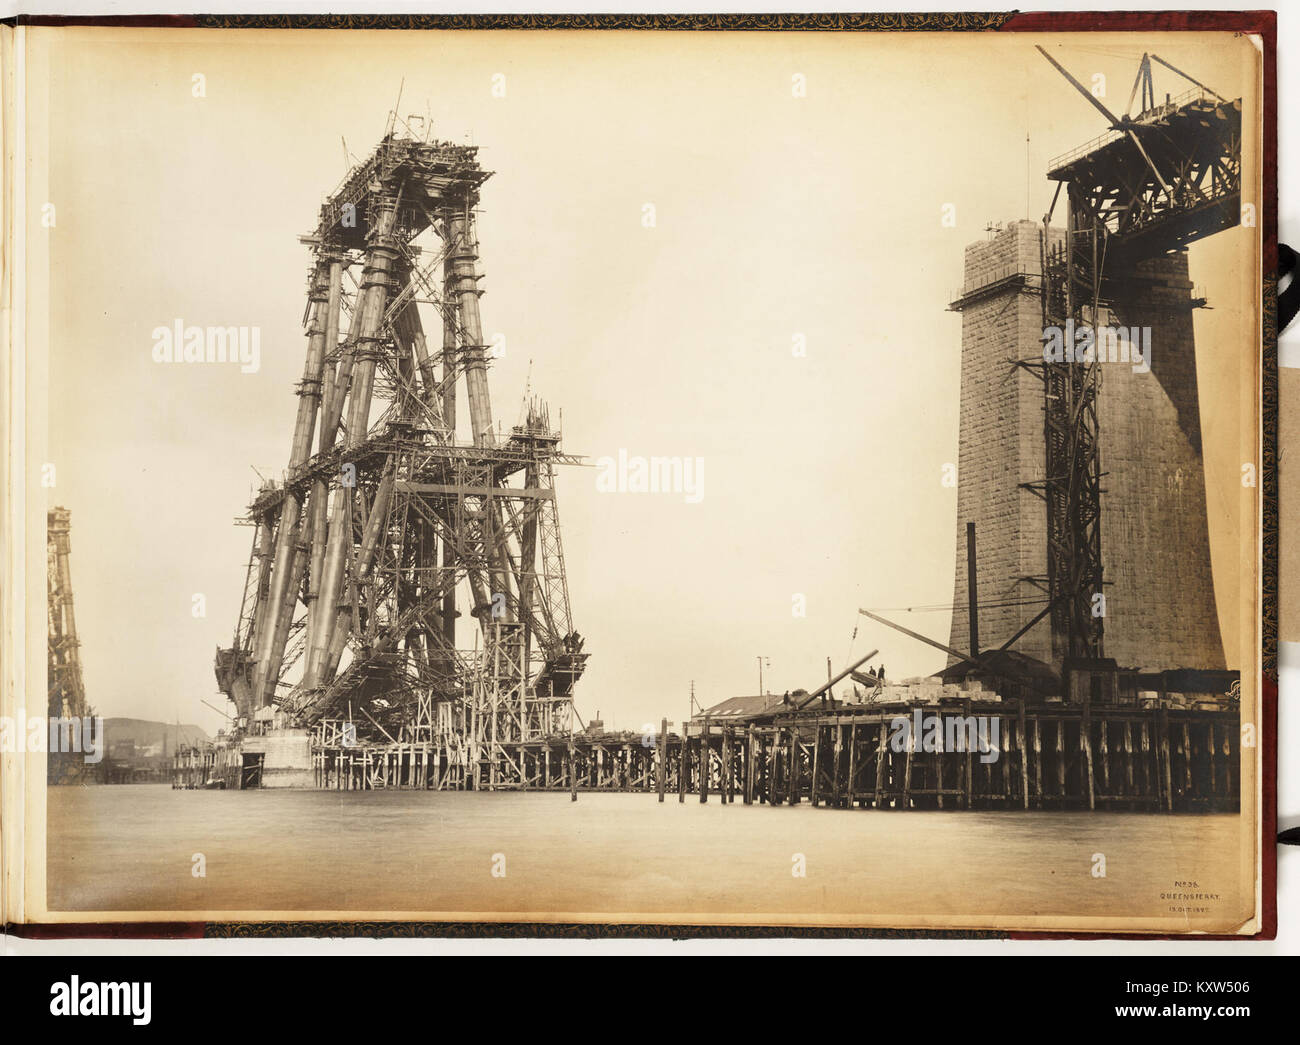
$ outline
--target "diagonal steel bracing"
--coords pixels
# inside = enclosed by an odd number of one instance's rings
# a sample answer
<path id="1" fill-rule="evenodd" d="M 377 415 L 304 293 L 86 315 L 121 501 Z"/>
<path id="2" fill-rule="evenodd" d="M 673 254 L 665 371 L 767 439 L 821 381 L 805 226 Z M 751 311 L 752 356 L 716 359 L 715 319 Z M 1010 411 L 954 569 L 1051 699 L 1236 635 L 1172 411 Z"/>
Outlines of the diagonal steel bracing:
<path id="1" fill-rule="evenodd" d="M 1241 223 L 1241 100 L 1229 101 L 1155 55 L 1143 55 L 1129 100 L 1130 109 L 1140 87 L 1143 109 L 1135 116 L 1116 117 L 1041 46 L 1043 55 L 1110 124 L 1109 134 L 1050 162 L 1049 177 L 1066 188 L 1067 228 L 1063 244 L 1051 244 L 1050 213 L 1044 217 L 1042 307 L 1044 329 L 1095 328 L 1104 322 L 1116 288 L 1122 288 L 1141 262 Z M 1046 474 L 1042 484 L 1029 484 L 1046 499 L 1048 571 L 1054 653 L 1060 659 L 1102 658 L 1104 609 L 1101 540 L 1101 471 L 1097 398 L 1101 379 L 1100 357 L 1095 351 L 1091 357 L 1044 361 Z M 1157 101 L 1150 68 L 1153 60 L 1195 85 L 1189 91 Z"/>
<path id="2" fill-rule="evenodd" d="M 288 467 L 282 481 L 264 485 L 249 508 L 253 545 L 233 644 L 217 652 L 217 677 L 246 727 L 271 706 L 293 723 L 332 729 L 344 721 L 360 735 L 434 745 L 440 777 L 466 787 L 522 787 L 524 765 L 506 746 L 566 732 L 572 723 L 572 691 L 588 657 L 572 625 L 555 493 L 555 466 L 577 460 L 561 452 L 544 404 L 529 402 L 524 423 L 503 434 L 494 428 L 487 375 L 489 356 L 482 332 L 475 209 L 487 172 L 478 167 L 476 148 L 389 134 L 322 207 L 317 231 L 303 240 L 313 248 L 306 315 L 307 346 Z M 422 310 L 436 314 L 443 332 L 431 345 Z M 469 410 L 457 417 L 460 390 Z"/>

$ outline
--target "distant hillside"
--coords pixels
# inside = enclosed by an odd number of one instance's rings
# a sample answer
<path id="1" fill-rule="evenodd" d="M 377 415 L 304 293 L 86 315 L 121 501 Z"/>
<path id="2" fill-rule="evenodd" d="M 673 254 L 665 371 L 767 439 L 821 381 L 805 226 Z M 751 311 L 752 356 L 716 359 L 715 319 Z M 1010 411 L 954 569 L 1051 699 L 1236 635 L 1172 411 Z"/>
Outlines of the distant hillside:
<path id="1" fill-rule="evenodd" d="M 162 745 L 163 754 L 168 757 L 174 752 L 178 737 L 182 746 L 194 746 L 211 742 L 208 734 L 197 725 L 167 723 L 129 718 L 104 718 L 104 727 L 107 746 L 110 751 L 113 744 L 133 740 L 137 750 L 155 745 Z"/>

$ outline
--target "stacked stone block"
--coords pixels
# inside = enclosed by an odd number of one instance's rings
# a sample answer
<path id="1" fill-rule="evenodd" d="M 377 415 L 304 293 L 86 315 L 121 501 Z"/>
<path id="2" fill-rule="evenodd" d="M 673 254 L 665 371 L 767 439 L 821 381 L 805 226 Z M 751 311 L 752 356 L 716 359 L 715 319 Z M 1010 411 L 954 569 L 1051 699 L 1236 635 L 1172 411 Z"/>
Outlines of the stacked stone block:
<path id="1" fill-rule="evenodd" d="M 1211 572 L 1192 321 L 1192 291 L 1185 252 L 1139 262 L 1124 273 L 1107 267 L 1117 289 L 1112 312 L 1101 315 L 1101 322 L 1151 328 L 1151 373 L 1136 373 L 1128 362 L 1104 363 L 1098 404 L 1103 495 L 1101 528 L 1106 600 L 1105 652 L 1122 666 L 1154 671 L 1182 667 L 1223 668 L 1224 658 Z M 963 324 L 954 607 L 950 646 L 969 649 L 965 523 L 977 523 L 979 636 L 984 649 L 1000 646 L 1033 618 L 1046 604 L 1046 511 L 1043 499 L 1025 484 L 1044 479 L 1044 393 L 1041 378 L 1014 361 L 1042 362 L 1041 258 L 1042 227 L 1021 220 L 966 248 L 962 311 Z M 1059 668 L 1046 618 L 1013 647 Z M 1049 244 L 1059 244 L 1064 232 L 1052 229 Z"/>

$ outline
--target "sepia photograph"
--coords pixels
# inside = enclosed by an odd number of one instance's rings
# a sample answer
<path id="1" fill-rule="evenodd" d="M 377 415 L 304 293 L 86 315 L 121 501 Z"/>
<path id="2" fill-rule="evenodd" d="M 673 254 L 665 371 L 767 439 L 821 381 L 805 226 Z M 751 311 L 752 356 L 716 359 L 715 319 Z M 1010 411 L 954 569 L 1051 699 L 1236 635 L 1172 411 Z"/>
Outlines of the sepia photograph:
<path id="1" fill-rule="evenodd" d="M 903 33 L 769 26 L 401 28 L 47 24 L 7 30 L 7 151 L 19 178 L 22 350 L 9 349 L 9 477 L 25 491 L 6 519 L 11 688 L 4 711 L 5 921 L 39 926 L 197 924 L 205 935 L 314 934 L 321 923 L 653 927 L 1254 938 L 1274 933 L 1276 602 L 1264 606 L 1278 519 L 1266 520 L 1266 359 L 1276 362 L 1275 203 L 1270 53 L 1255 33 L 1193 27 L 997 31 L 1012 15 L 952 15 Z"/>

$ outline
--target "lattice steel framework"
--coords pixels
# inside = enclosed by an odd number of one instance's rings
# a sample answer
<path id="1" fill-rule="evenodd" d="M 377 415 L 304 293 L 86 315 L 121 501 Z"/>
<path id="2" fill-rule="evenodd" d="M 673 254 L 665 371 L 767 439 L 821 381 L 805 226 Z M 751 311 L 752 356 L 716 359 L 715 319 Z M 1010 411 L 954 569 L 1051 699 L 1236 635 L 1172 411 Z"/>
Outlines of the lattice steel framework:
<path id="1" fill-rule="evenodd" d="M 1042 369 L 1045 389 L 1045 479 L 1040 486 L 1047 510 L 1047 564 L 1054 657 L 1097 658 L 1104 656 L 1103 637 L 1104 613 L 1094 612 L 1094 596 L 1103 593 L 1104 572 L 1101 549 L 1101 470 L 1097 397 L 1100 390 L 1101 366 L 1095 355 L 1090 360 L 1045 363 Z M 1100 323 L 1100 278 L 1105 232 L 1081 207 L 1071 186 L 1065 243 L 1051 246 L 1045 229 L 1043 240 L 1043 328 Z"/>
<path id="2" fill-rule="evenodd" d="M 79 718 L 92 713 L 86 700 L 78 634 L 74 611 L 70 559 L 70 513 L 66 508 L 57 507 L 48 511 L 47 522 L 48 659 L 48 715 L 52 718 Z"/>
<path id="3" fill-rule="evenodd" d="M 321 208 L 308 281 L 307 351 L 288 469 L 283 482 L 265 485 L 249 509 L 253 546 L 233 645 L 216 653 L 218 682 L 247 721 L 272 704 L 303 725 L 348 721 L 362 737 L 434 744 L 470 787 L 519 787 L 521 771 L 502 746 L 570 730 L 573 688 L 588 657 L 572 625 L 555 494 L 555 465 L 578 460 L 562 453 L 544 404 L 527 401 L 524 422 L 503 436 L 493 425 L 487 376 L 489 353 L 482 334 L 475 211 L 485 172 L 473 147 L 396 134 L 391 119 L 388 135 Z M 477 624 L 471 648 L 457 639 L 458 606 L 465 606 Z M 427 343 L 420 306 L 433 309 L 441 327 L 441 347 Z M 468 438 L 457 436 L 457 392 L 468 401 Z"/>
<path id="4" fill-rule="evenodd" d="M 1141 88 L 1142 112 L 1117 118 L 1040 46 L 1043 56 L 1111 123 L 1109 133 L 1051 162 L 1048 177 L 1066 188 L 1067 228 L 1064 244 L 1051 245 L 1051 211 L 1044 217 L 1042 309 L 1044 327 L 1094 327 L 1104 322 L 1114 283 L 1118 289 L 1142 260 L 1178 249 L 1241 222 L 1241 100 L 1229 101 L 1157 56 L 1144 54 L 1129 99 L 1129 109 Z M 1101 473 L 1097 404 L 1102 369 L 1095 354 L 1091 359 L 1044 362 L 1046 478 L 1036 487 L 1047 503 L 1048 573 L 1054 654 L 1061 658 L 1103 658 L 1104 614 L 1096 612 L 1104 581 L 1101 547 Z M 1195 89 L 1157 104 L 1151 72 L 1153 60 L 1192 83 Z"/>

